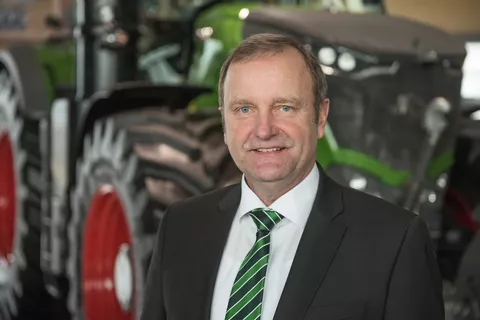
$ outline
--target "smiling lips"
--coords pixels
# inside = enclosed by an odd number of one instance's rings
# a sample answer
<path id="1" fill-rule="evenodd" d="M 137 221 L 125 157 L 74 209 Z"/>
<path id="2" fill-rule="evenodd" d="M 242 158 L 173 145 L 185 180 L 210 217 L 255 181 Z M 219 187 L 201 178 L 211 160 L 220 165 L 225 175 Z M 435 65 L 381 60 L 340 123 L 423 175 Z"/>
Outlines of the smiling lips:
<path id="1" fill-rule="evenodd" d="M 254 149 L 252 150 L 259 153 L 263 153 L 276 152 L 281 151 L 285 149 L 284 147 L 278 147 L 274 148 L 264 148 Z"/>

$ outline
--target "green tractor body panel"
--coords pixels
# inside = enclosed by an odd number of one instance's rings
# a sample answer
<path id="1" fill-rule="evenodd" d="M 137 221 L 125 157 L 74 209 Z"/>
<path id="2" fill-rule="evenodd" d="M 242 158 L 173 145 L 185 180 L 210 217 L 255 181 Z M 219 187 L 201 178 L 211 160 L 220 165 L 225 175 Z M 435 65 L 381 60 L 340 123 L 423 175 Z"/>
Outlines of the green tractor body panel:
<path id="1" fill-rule="evenodd" d="M 41 44 L 36 47 L 39 59 L 45 71 L 45 84 L 46 84 L 50 100 L 53 101 L 55 97 L 54 90 L 56 85 L 73 85 L 74 81 L 75 56 L 73 46 L 70 44 L 52 45 L 54 44 Z"/>
<path id="2" fill-rule="evenodd" d="M 200 15 L 195 22 L 196 29 L 201 31 L 208 27 L 213 32 L 211 38 L 205 41 L 201 41 L 197 36 L 195 42 L 195 48 L 193 64 L 190 70 L 189 79 L 192 83 L 203 85 L 213 89 L 211 94 L 201 96 L 192 102 L 192 106 L 193 110 L 199 110 L 218 106 L 218 84 L 219 74 L 223 63 L 226 59 L 231 51 L 243 40 L 243 34 L 244 20 L 239 17 L 240 11 L 246 9 L 250 11 L 261 6 L 260 4 L 252 3 L 236 3 L 234 4 L 219 4 L 208 10 Z"/>
<path id="3" fill-rule="evenodd" d="M 408 184 L 412 176 L 412 172 L 405 170 L 395 170 L 387 164 L 379 161 L 370 155 L 351 149 L 339 147 L 336 141 L 329 125 L 327 124 L 324 138 L 320 139 L 317 146 L 317 159 L 325 169 L 333 165 L 342 165 L 354 168 L 367 173 L 386 184 L 395 187 L 401 187 Z M 437 178 L 443 173 L 449 170 L 453 162 L 453 151 L 446 151 L 431 161 L 427 170 L 427 177 L 432 180 Z"/>
<path id="4" fill-rule="evenodd" d="M 442 70 L 441 66 L 436 69 L 437 81 L 430 70 L 415 70 L 423 67 L 412 51 L 405 43 L 409 38 L 404 36 L 397 44 L 377 44 L 382 39 L 376 39 L 375 29 L 364 28 L 363 35 L 358 35 L 356 39 L 351 27 L 358 23 L 347 15 L 334 17 L 321 10 L 313 10 L 307 7 L 276 6 L 272 7 L 249 3 L 236 3 L 234 4 L 219 4 L 202 13 L 196 20 L 197 37 L 193 63 L 190 74 L 190 81 L 211 87 L 215 92 L 198 98 L 191 104 L 194 111 L 218 106 L 218 80 L 221 67 L 230 52 L 248 35 L 263 32 L 275 32 L 289 34 L 310 45 L 315 52 L 325 45 L 359 56 L 364 55 L 366 59 L 357 59 L 360 68 L 367 69 L 376 67 L 383 68 L 398 61 L 406 67 L 397 76 L 390 75 L 368 78 L 364 81 L 354 81 L 348 73 L 335 70 L 335 74 L 327 76 L 329 82 L 331 103 L 329 122 L 324 138 L 319 140 L 317 159 L 328 172 L 329 167 L 345 166 L 370 177 L 391 187 L 407 187 L 412 181 L 419 158 L 411 155 L 422 151 L 420 144 L 425 139 L 421 127 L 411 131 L 419 132 L 414 150 L 407 157 L 410 163 L 399 165 L 377 156 L 380 151 L 372 152 L 358 140 L 366 140 L 367 129 L 360 129 L 349 136 L 356 138 L 349 141 L 348 136 L 339 137 L 342 130 L 350 130 L 345 112 L 361 113 L 356 122 L 373 121 L 365 118 L 369 107 L 367 100 L 375 103 L 374 99 L 379 99 L 378 104 L 384 103 L 387 110 L 401 94 L 421 97 L 426 105 L 435 96 L 446 96 L 453 105 L 453 109 L 457 109 L 460 75 L 450 76 L 449 71 Z M 450 50 L 433 41 L 444 38 L 449 40 L 448 35 L 422 25 L 395 21 L 389 25 L 391 17 L 376 15 L 369 15 L 376 24 L 385 24 L 394 34 L 403 27 L 410 27 L 409 34 L 416 26 L 420 31 L 419 42 L 425 42 L 425 35 L 435 38 L 427 44 L 438 50 L 446 59 L 450 59 L 458 65 L 463 59 L 462 50 L 455 46 Z M 453 141 L 445 142 L 452 132 L 451 125 L 445 132 L 443 142 L 436 148 L 426 168 L 425 179 L 434 180 L 448 171 L 453 162 L 452 150 Z M 402 86 L 402 82 L 411 81 L 418 86 L 428 87 L 430 85 L 421 81 L 430 81 L 431 87 L 419 90 L 406 86 L 396 93 L 394 88 Z M 321 33 L 314 29 L 325 28 L 334 25 L 333 19 L 337 19 L 337 34 Z M 309 23 L 315 20 L 318 13 L 317 27 L 300 22 L 303 16 Z M 343 41 L 342 28 L 354 35 Z M 301 19 L 288 21 L 288 17 L 294 14 Z M 395 115 L 383 113 L 386 122 Z M 382 89 L 382 82 L 388 82 L 391 87 Z M 346 95 L 345 91 L 350 85 L 353 89 Z M 368 59 L 377 61 L 369 67 Z M 355 16 L 368 19 L 363 13 Z M 408 130 L 407 120 L 403 130 Z M 382 134 L 377 131 L 377 140 Z M 405 143 L 401 147 L 409 149 Z M 449 118 L 454 122 L 455 115 Z M 202 39 L 204 32 L 208 35 Z M 367 92 L 373 88 L 374 93 Z M 379 94 L 387 95 L 386 99 Z M 391 153 L 390 160 L 395 156 Z M 388 35 L 388 30 L 382 30 Z M 384 140 L 390 139 L 384 136 Z"/>
<path id="5" fill-rule="evenodd" d="M 189 81 L 198 84 L 210 87 L 215 91 L 210 94 L 201 96 L 192 102 L 191 109 L 199 110 L 218 106 L 218 80 L 221 67 L 231 51 L 237 47 L 244 38 L 244 26 L 245 18 L 241 18 L 242 14 L 246 15 L 248 13 L 265 6 L 260 3 L 246 2 L 238 3 L 224 3 L 216 5 L 199 15 L 195 22 L 196 29 L 200 31 L 205 28 L 211 28 L 212 34 L 208 40 L 203 41 L 196 37 L 195 44 L 194 60 L 189 75 Z M 279 7 L 294 11 L 306 11 L 309 7 L 289 5 L 275 5 L 275 7 Z"/>

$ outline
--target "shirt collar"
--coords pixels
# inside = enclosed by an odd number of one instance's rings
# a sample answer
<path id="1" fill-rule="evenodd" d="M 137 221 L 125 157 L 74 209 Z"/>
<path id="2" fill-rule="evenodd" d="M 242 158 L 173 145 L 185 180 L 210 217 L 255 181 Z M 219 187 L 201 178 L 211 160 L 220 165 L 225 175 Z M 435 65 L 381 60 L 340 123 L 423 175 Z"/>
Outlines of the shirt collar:
<path id="1" fill-rule="evenodd" d="M 319 180 L 319 170 L 315 164 L 308 176 L 303 180 L 300 183 L 278 199 L 268 208 L 273 209 L 298 226 L 302 228 L 305 226 L 316 196 Z M 241 217 L 243 216 L 253 209 L 258 208 L 265 208 L 267 207 L 250 188 L 247 184 L 244 175 L 242 176 L 241 187 L 242 191 L 241 200 L 237 211 Z"/>

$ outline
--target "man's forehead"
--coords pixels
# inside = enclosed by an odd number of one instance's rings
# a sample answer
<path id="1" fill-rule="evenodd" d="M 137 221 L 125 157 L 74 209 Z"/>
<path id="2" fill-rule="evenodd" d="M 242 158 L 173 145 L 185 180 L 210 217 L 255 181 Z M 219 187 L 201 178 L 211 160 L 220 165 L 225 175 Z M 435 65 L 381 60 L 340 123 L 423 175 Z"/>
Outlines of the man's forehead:
<path id="1" fill-rule="evenodd" d="M 277 52 L 269 52 L 254 54 L 249 57 L 242 58 L 239 60 L 235 60 L 231 62 L 227 75 L 233 70 L 237 71 L 242 69 L 262 64 L 285 64 L 285 61 L 292 65 L 294 64 L 298 66 L 294 69 L 303 72 L 308 71 L 307 65 L 304 59 L 300 53 L 296 49 L 292 48 L 285 48 L 284 50 Z M 298 68 L 299 63 L 304 68 Z"/>
<path id="2" fill-rule="evenodd" d="M 248 104 L 252 105 L 263 104 L 276 104 L 281 103 L 298 104 L 302 104 L 308 97 L 311 92 L 311 79 L 307 66 L 302 57 L 293 47 L 290 51 L 285 51 L 277 55 L 261 56 L 248 61 L 232 63 L 226 75 L 224 86 L 224 102 L 229 105 Z"/>
<path id="3" fill-rule="evenodd" d="M 267 89 L 271 86 L 287 86 L 282 90 L 286 90 L 290 89 L 295 90 L 297 86 L 301 87 L 308 84 L 305 82 L 310 82 L 311 78 L 307 68 L 302 68 L 285 60 L 277 64 L 266 61 L 264 65 L 262 61 L 258 64 L 240 65 L 231 66 L 226 76 L 224 84 L 225 90 L 230 89 L 247 89 L 253 85 L 257 90 L 259 86 L 264 87 Z"/>

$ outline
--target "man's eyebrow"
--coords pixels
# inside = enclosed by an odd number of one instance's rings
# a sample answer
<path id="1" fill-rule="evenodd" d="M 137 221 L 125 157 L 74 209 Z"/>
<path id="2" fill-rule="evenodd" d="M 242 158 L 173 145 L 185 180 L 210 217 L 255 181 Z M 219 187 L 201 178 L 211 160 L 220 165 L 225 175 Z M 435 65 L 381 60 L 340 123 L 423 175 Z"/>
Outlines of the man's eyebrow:
<path id="1" fill-rule="evenodd" d="M 303 103 L 303 100 L 295 97 L 278 97 L 274 99 L 273 104 L 279 104 L 283 103 L 286 104 L 290 104 L 299 105 Z"/>
<path id="2" fill-rule="evenodd" d="M 272 105 L 279 104 L 288 104 L 299 105 L 303 104 L 303 100 L 299 98 L 293 97 L 278 97 L 273 99 L 272 104 Z M 254 104 L 250 101 L 246 99 L 240 98 L 241 99 L 236 99 L 231 102 L 230 105 L 232 107 L 239 106 L 247 106 L 252 105 Z"/>
<path id="3" fill-rule="evenodd" d="M 249 101 L 245 99 L 237 99 L 233 100 L 230 104 L 230 106 L 234 107 L 240 105 L 251 105 L 253 104 Z"/>

